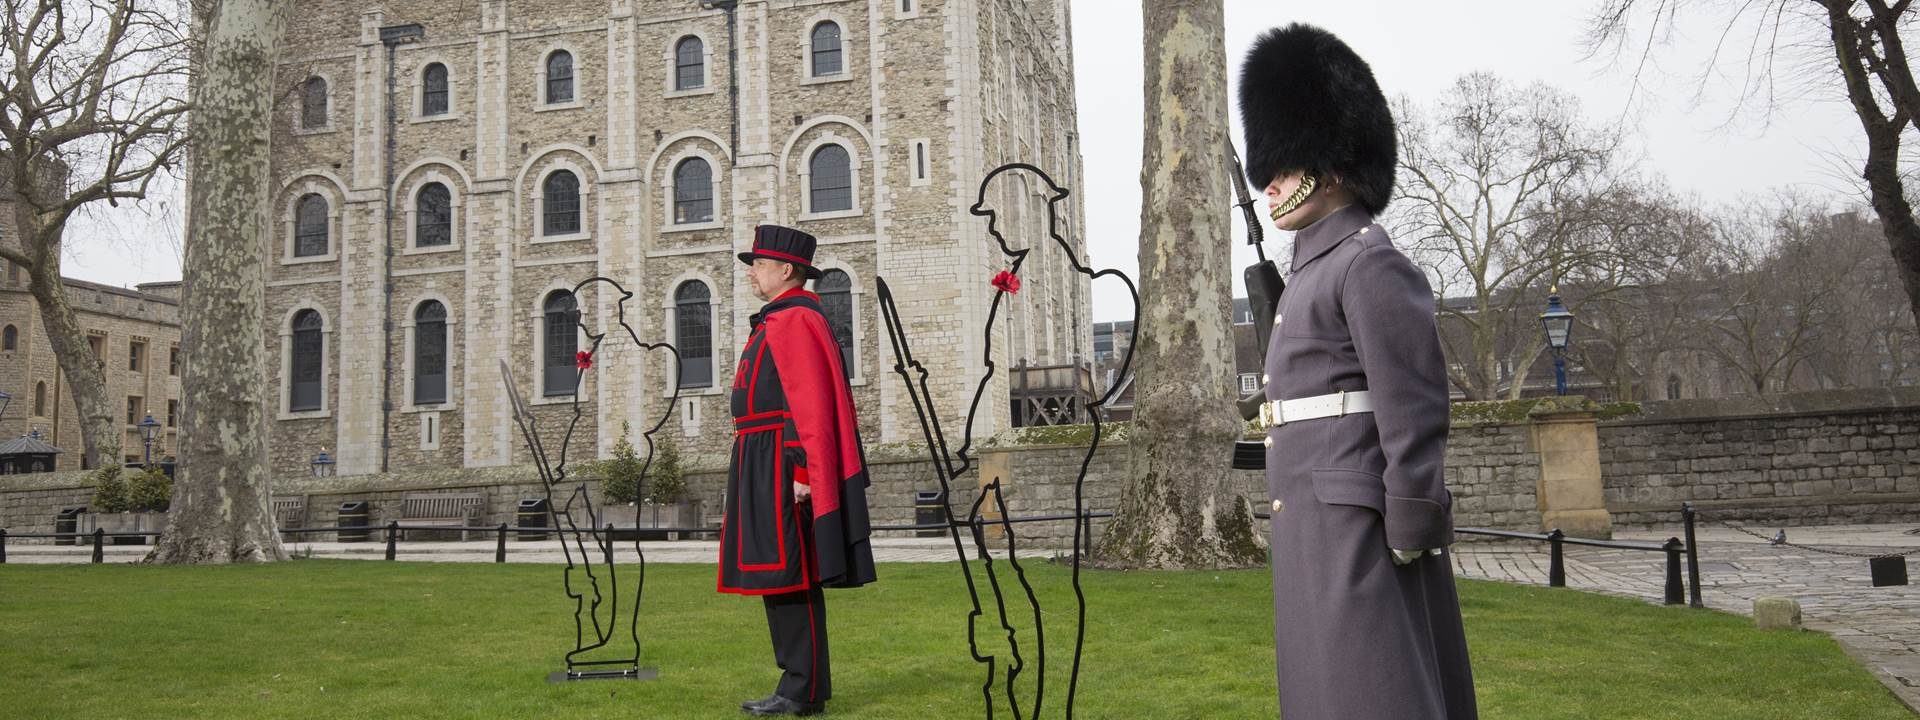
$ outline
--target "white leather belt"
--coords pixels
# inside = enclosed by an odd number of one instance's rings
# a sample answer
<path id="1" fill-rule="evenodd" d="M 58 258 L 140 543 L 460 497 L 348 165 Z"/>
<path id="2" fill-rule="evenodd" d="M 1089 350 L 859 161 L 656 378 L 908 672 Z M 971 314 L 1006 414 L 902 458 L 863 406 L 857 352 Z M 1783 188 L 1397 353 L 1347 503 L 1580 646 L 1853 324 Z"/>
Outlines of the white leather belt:
<path id="1" fill-rule="evenodd" d="M 1260 407 L 1259 421 L 1264 429 L 1301 421 L 1372 412 L 1369 391 L 1342 391 L 1325 395 L 1288 400 L 1265 402 Z"/>

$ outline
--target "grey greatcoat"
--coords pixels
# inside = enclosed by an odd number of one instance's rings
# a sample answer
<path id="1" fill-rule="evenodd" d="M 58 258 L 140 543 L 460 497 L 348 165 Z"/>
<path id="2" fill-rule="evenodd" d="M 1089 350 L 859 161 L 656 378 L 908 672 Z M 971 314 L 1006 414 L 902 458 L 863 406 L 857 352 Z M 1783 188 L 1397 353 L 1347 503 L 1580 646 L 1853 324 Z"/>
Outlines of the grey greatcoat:
<path id="1" fill-rule="evenodd" d="M 1280 707 L 1283 720 L 1459 720 L 1478 717 L 1450 557 L 1429 555 L 1396 567 L 1388 548 L 1408 550 L 1443 548 L 1454 542 L 1450 498 L 1441 474 L 1449 424 L 1448 391 L 1429 283 L 1358 203 L 1341 209 L 1296 234 L 1290 283 L 1283 295 L 1266 358 L 1268 400 L 1298 399 L 1342 391 L 1369 390 L 1374 412 L 1290 423 L 1270 429 L 1266 462 L 1271 500 L 1276 655 Z"/>

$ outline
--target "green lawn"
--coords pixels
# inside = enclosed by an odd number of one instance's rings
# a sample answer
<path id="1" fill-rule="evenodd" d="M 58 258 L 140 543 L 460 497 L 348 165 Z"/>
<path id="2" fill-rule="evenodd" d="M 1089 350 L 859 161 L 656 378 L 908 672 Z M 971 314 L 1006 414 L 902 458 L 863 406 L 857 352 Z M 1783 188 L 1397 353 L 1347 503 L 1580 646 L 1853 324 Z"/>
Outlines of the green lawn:
<path id="1" fill-rule="evenodd" d="M 775 674 L 759 601 L 715 594 L 712 566 L 655 566 L 642 619 L 645 662 L 662 670 L 655 682 L 545 683 L 570 645 L 572 625 L 555 566 L 304 560 L 261 567 L 0 566 L 0 716 L 11 718 L 279 718 L 284 717 L 731 718 L 738 701 L 770 691 Z M 1484 718 L 1909 718 L 1898 701 L 1821 634 L 1755 631 L 1745 618 L 1583 594 L 1487 583 L 1465 583 L 1462 592 Z M 1253 573 L 1087 573 L 1090 620 L 1078 718 L 1274 718 L 1268 575 Z M 830 717 L 885 718 L 978 718 L 980 671 L 965 652 L 965 602 L 956 565 L 887 565 L 874 587 L 829 593 L 836 692 Z M 1029 568 L 1042 590 L 1050 650 L 1046 717 L 1061 717 L 1073 607 L 1064 567 Z M 992 638 L 997 620 L 978 628 Z"/>

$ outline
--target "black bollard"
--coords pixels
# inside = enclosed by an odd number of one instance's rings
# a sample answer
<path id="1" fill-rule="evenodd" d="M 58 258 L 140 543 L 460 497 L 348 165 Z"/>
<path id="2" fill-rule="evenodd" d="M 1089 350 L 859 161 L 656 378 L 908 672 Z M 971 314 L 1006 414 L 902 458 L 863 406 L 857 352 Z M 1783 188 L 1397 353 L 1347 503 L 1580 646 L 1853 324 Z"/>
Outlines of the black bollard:
<path id="1" fill-rule="evenodd" d="M 1562 531 L 1556 528 L 1547 535 L 1550 546 L 1549 587 L 1565 587 L 1564 552 L 1563 540 L 1565 535 Z"/>
<path id="2" fill-rule="evenodd" d="M 0 528 L 0 564 L 6 564 L 6 542 L 7 532 L 5 528 Z"/>
<path id="3" fill-rule="evenodd" d="M 390 521 L 386 535 L 387 542 L 386 547 L 385 560 L 392 561 L 396 559 L 396 542 L 398 534 L 398 525 L 397 521 Z"/>
<path id="4" fill-rule="evenodd" d="M 607 567 L 613 567 L 614 561 L 614 526 L 610 521 L 606 526 L 605 540 L 603 545 Z"/>
<path id="5" fill-rule="evenodd" d="M 1665 603 L 1669 605 L 1678 605 L 1686 602 L 1681 572 L 1681 559 L 1682 543 L 1678 538 L 1670 537 L 1663 547 L 1666 553 L 1666 570 Z"/>
<path id="6" fill-rule="evenodd" d="M 95 564 L 99 564 L 104 562 L 104 552 L 103 547 L 105 534 L 103 529 L 97 527 L 92 534 L 92 553 L 91 562 Z"/>
<path id="7" fill-rule="evenodd" d="M 498 537 L 496 551 L 496 563 L 504 563 L 506 560 L 506 537 L 508 526 L 504 521 L 497 527 Z"/>
<path id="8" fill-rule="evenodd" d="M 1696 512 L 1691 502 L 1685 502 L 1682 509 L 1689 585 L 1689 606 L 1696 608 L 1703 608 L 1700 571 L 1698 563 L 1698 552 L 1695 532 Z"/>

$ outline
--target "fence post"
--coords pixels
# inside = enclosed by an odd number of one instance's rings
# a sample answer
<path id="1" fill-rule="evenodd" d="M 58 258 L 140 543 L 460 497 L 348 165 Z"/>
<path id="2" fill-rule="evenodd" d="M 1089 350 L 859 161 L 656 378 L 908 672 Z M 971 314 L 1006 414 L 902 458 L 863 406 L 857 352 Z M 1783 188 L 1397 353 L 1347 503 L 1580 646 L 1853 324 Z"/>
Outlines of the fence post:
<path id="1" fill-rule="evenodd" d="M 1547 535 L 1550 546 L 1549 587 L 1565 587 L 1564 552 L 1563 540 L 1565 535 L 1562 531 L 1556 528 Z"/>
<path id="2" fill-rule="evenodd" d="M 498 538 L 496 550 L 496 563 L 504 563 L 506 560 L 506 536 L 508 528 L 507 523 L 499 523 L 498 530 Z"/>
<path id="3" fill-rule="evenodd" d="M 1666 556 L 1665 604 L 1672 605 L 1678 605 L 1686 602 L 1681 572 L 1681 541 L 1676 537 L 1670 537 L 1663 546 Z"/>
<path id="4" fill-rule="evenodd" d="M 95 564 L 99 564 L 104 562 L 104 552 L 103 547 L 105 534 L 103 529 L 96 527 L 92 534 L 92 551 L 91 562 Z"/>
<path id="5" fill-rule="evenodd" d="M 1682 509 L 1689 585 L 1689 606 L 1696 608 L 1703 608 L 1701 582 L 1695 531 L 1696 523 L 1696 511 L 1691 502 L 1685 502 Z"/>
<path id="6" fill-rule="evenodd" d="M 1087 511 L 1083 510 L 1081 516 L 1078 530 L 1082 533 L 1082 540 L 1080 545 L 1082 554 L 1091 558 L 1092 552 L 1092 535 L 1091 526 L 1092 522 L 1091 511 Z"/>
<path id="7" fill-rule="evenodd" d="M 7 532 L 5 528 L 0 528 L 0 564 L 6 564 L 6 544 Z"/>
<path id="8" fill-rule="evenodd" d="M 606 564 L 610 568 L 614 566 L 614 526 L 610 521 L 606 526 L 604 546 L 603 544 Z"/>
<path id="9" fill-rule="evenodd" d="M 392 561 L 396 559 L 396 543 L 398 532 L 398 525 L 397 520 L 390 522 L 387 528 L 387 540 L 385 556 L 385 560 Z"/>

